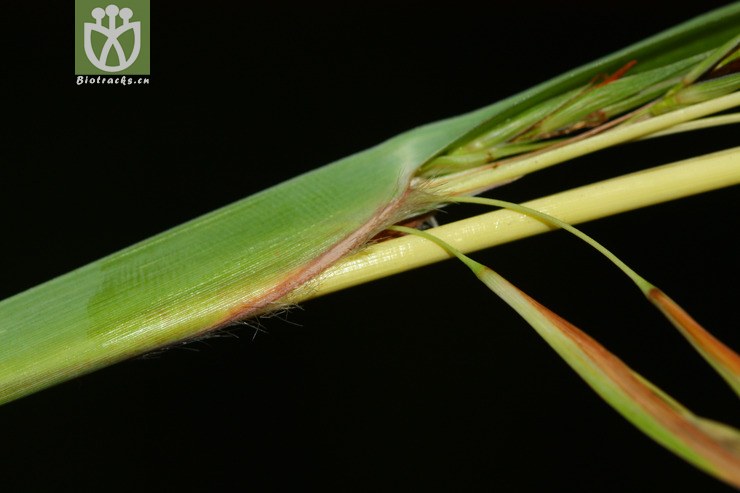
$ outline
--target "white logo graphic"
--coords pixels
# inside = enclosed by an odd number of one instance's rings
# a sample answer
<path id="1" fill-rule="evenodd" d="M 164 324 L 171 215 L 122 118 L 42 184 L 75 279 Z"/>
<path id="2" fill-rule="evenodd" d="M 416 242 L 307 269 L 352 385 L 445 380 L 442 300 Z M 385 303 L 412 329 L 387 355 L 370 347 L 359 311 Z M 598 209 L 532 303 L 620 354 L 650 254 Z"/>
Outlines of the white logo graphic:
<path id="1" fill-rule="evenodd" d="M 87 57 L 94 66 L 106 72 L 119 72 L 131 66 L 139 55 L 141 47 L 141 22 L 129 22 L 134 12 L 129 8 L 120 9 L 112 4 L 107 6 L 105 10 L 99 7 L 92 10 L 91 15 L 97 21 L 93 23 L 84 23 L 84 47 Z M 134 46 L 130 56 L 126 57 L 123 48 L 118 40 L 119 36 L 128 30 L 132 30 L 134 35 Z M 94 53 L 91 40 L 92 31 L 97 31 L 108 38 L 104 44 L 99 57 Z M 114 49 L 117 55 L 119 64 L 115 66 L 108 66 L 107 62 L 111 49 Z M 108 16 L 108 27 L 102 26 L 102 18 Z M 123 22 L 120 26 L 116 27 L 116 16 L 120 16 Z"/>

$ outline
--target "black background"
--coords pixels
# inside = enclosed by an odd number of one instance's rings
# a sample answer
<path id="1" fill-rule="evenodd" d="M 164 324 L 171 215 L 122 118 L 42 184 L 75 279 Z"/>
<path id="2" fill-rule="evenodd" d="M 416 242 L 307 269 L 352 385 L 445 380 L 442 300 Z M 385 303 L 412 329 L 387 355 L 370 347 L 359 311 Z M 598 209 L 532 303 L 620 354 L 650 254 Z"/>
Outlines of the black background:
<path id="1" fill-rule="evenodd" d="M 241 326 L 204 340 L 131 360 L 0 407 L 0 479 L 3 491 L 224 490 L 230 485 L 246 490 L 390 491 L 394 490 L 495 491 L 730 491 L 644 437 L 593 394 L 533 332 L 457 263 L 448 262 L 305 303 L 283 316 L 261 320 L 262 333 Z M 452 2 L 442 7 L 416 2 L 347 6 L 228 3 L 184 4 L 154 0 L 152 10 L 152 84 L 148 87 L 76 87 L 73 79 L 72 2 L 3 7 L 14 25 L 6 59 L 4 119 L 10 129 L 2 138 L 0 179 L 4 242 L 0 243 L 0 297 L 9 296 L 179 223 L 423 123 L 483 106 L 696 15 L 723 2 L 577 2 L 561 5 Z M 697 413 L 737 425 L 737 399 L 624 278 L 604 260 L 572 238 L 556 232 L 475 255 L 583 329 Z M 729 189 L 590 223 L 583 227 L 685 306 L 714 333 L 736 348 L 740 345 L 737 329 L 737 189 Z M 576 160 L 495 191 L 497 198 L 522 201 L 574 186 L 737 144 L 737 129 L 724 128 L 624 146 Z M 444 223 L 479 210 L 461 207 L 440 217 Z"/>

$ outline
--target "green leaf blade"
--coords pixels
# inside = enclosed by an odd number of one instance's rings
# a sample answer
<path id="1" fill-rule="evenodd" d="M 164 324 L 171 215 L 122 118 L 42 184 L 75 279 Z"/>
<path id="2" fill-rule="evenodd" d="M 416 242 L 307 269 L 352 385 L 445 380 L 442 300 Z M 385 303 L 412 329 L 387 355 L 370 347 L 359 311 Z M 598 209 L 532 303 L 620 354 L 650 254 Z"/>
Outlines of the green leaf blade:
<path id="1" fill-rule="evenodd" d="M 633 59 L 639 59 L 643 71 L 707 51 L 731 38 L 740 23 L 740 3 L 708 14 L 481 110 L 413 130 L 377 146 L 272 188 L 183 225 L 30 290 L 0 302 L 0 404 L 42 388 L 111 363 L 266 311 L 342 256 L 365 243 L 375 232 L 420 209 L 407 190 L 415 172 L 433 157 L 546 100 L 579 87 L 598 74 L 612 71 Z"/>
<path id="2" fill-rule="evenodd" d="M 288 181 L 175 228 L 25 292 L 0 302 L 0 403 L 106 365 L 274 308 L 283 296 L 368 239 L 387 224 L 397 221 L 409 212 L 404 201 L 412 175 L 420 165 L 487 116 L 486 110 L 412 130 L 380 145 Z"/>

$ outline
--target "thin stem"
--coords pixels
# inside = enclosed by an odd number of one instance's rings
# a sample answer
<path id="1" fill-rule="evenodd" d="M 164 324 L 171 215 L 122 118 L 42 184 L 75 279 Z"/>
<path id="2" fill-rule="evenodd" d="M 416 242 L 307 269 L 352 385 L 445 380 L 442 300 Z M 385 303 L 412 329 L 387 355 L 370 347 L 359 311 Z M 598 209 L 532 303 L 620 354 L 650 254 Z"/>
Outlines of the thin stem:
<path id="1" fill-rule="evenodd" d="M 642 137 L 636 140 L 648 140 L 654 138 L 697 130 L 732 124 L 740 123 L 740 113 L 733 113 L 731 114 L 721 115 L 703 118 L 679 124 L 665 130 L 648 135 Z"/>
<path id="2" fill-rule="evenodd" d="M 611 179 L 524 203 L 526 207 L 538 210 L 572 224 L 576 224 L 740 183 L 740 147 L 731 149 Z M 369 246 L 360 252 L 340 261 L 312 282 L 296 291 L 286 302 L 295 303 L 450 258 L 448 253 L 418 237 L 407 236 Z M 549 226 L 526 215 L 506 210 L 499 210 L 439 227 L 433 230 L 435 235 L 465 253 L 490 247 L 552 230 Z"/>
<path id="3" fill-rule="evenodd" d="M 459 197 L 454 199 L 453 203 L 468 203 L 484 205 L 503 208 L 522 213 L 540 220 L 546 224 L 550 224 L 565 230 L 569 232 L 585 242 L 601 253 L 621 270 L 644 292 L 654 287 L 608 249 L 594 239 L 571 225 L 557 218 L 541 212 L 541 211 L 529 208 L 516 203 L 483 197 Z"/>

